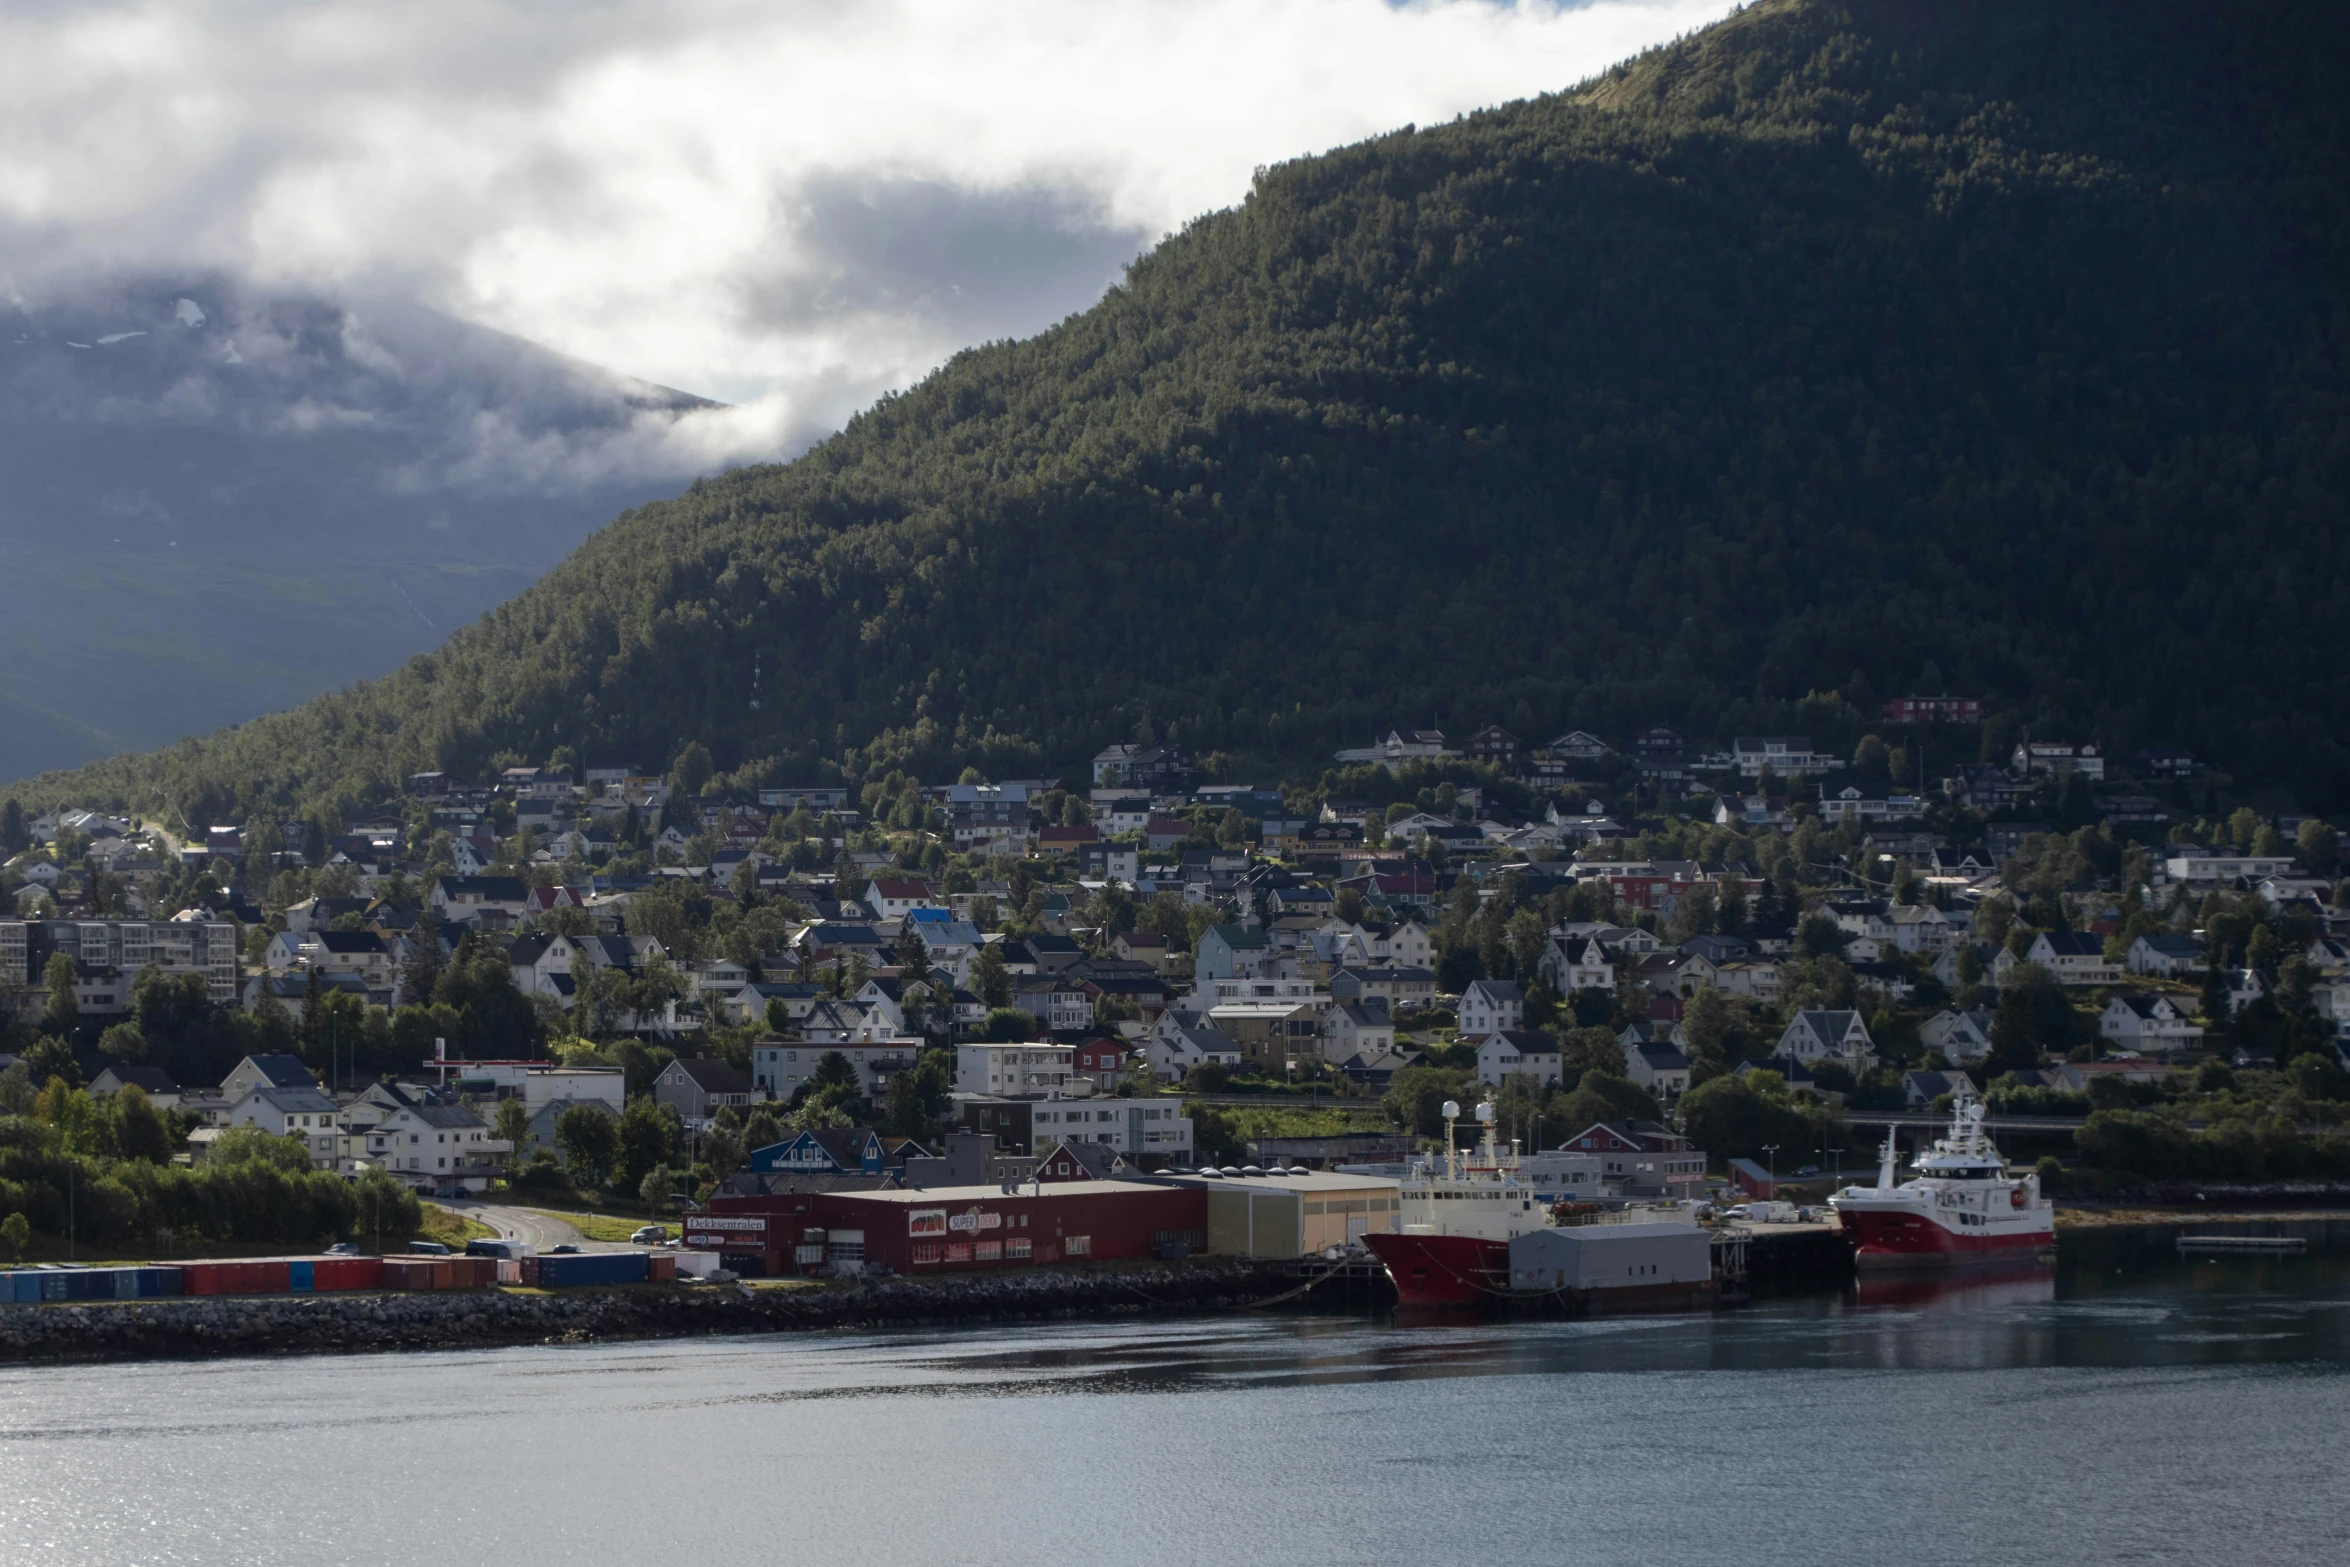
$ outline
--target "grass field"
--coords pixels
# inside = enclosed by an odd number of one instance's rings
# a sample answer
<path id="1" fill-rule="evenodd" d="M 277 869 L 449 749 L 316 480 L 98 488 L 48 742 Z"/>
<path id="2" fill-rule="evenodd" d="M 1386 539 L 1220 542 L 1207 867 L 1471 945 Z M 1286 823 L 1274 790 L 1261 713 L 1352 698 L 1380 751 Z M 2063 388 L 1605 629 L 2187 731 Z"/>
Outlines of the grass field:
<path id="1" fill-rule="evenodd" d="M 611 1243 L 627 1243 L 638 1228 L 651 1221 L 639 1218 L 602 1214 L 573 1210 L 531 1209 L 538 1216 L 570 1225 L 590 1240 Z M 669 1233 L 676 1233 L 672 1225 Z"/>
<path id="2" fill-rule="evenodd" d="M 418 1233 L 417 1239 L 433 1241 L 449 1246 L 453 1251 L 460 1251 L 469 1239 L 497 1239 L 499 1232 L 492 1227 L 453 1211 L 428 1202 L 422 1204 L 423 1224 Z"/>

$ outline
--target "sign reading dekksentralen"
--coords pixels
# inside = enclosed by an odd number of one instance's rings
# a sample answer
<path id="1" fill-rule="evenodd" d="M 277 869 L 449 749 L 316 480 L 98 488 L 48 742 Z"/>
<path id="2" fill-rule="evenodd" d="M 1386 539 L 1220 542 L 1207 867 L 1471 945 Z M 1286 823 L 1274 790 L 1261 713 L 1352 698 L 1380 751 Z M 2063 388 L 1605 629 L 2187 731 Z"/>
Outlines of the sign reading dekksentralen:
<path id="1" fill-rule="evenodd" d="M 768 1220 L 762 1217 L 701 1215 L 687 1215 L 683 1222 L 685 1246 L 703 1249 L 723 1249 L 748 1242 L 755 1246 L 764 1246 Z"/>

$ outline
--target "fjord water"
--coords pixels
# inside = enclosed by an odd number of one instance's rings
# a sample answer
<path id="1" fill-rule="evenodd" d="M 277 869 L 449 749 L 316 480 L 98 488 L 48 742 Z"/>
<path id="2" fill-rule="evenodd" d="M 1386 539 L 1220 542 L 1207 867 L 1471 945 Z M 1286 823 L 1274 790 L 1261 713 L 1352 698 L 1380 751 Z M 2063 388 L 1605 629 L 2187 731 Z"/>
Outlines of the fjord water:
<path id="1" fill-rule="evenodd" d="M 1272 1313 L 1121 1324 L 23 1370 L 0 1374 L 0 1559 L 43 1563 L 650 1562 L 672 1559 L 925 1563 L 1954 1563 L 2341 1560 L 2338 1471 L 2350 1434 L 2350 1226 L 2323 1225 L 2308 1257 L 2182 1259 L 2164 1231 L 2068 1235 L 2056 1270 L 1779 1297 L 1715 1316 L 1517 1324 Z"/>

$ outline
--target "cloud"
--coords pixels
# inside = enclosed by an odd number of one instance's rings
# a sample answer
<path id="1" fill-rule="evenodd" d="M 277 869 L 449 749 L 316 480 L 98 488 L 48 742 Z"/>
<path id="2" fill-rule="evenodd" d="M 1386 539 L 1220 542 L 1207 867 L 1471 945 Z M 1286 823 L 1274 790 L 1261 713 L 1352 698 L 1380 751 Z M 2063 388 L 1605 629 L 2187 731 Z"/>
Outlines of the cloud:
<path id="1" fill-rule="evenodd" d="M 978 339 L 1030 333 L 1091 302 L 1127 259 L 1192 216 L 1240 200 L 1257 166 L 1574 83 L 1619 58 L 1718 18 L 1729 0 L 1600 0 L 1580 5 L 1478 0 L 1075 0 L 611 3 L 340 6 L 220 0 L 206 3 L 33 5 L 0 18 L 0 255 L 11 288 L 55 287 L 91 272 L 221 272 L 264 287 L 393 293 L 626 374 L 742 405 L 682 420 L 649 413 L 610 460 L 707 465 L 801 440 Z M 479 449 L 528 465 L 530 441 L 485 428 Z"/>

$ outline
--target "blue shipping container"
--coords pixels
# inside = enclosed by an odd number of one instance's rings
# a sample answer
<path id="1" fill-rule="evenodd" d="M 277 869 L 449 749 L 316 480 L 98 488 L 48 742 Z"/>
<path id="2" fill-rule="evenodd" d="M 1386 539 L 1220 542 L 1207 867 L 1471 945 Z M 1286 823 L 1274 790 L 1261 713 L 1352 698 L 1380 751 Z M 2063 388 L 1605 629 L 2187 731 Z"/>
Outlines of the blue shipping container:
<path id="1" fill-rule="evenodd" d="M 289 1262 L 289 1290 L 296 1292 L 314 1292 L 314 1264 L 307 1260 L 294 1260 Z"/>
<path id="2" fill-rule="evenodd" d="M 541 1288 L 576 1287 L 644 1282 L 648 1276 L 646 1254 L 642 1252 L 612 1252 L 540 1257 L 539 1280 Z"/>
<path id="3" fill-rule="evenodd" d="M 40 1274 L 28 1270 L 0 1274 L 0 1301 L 15 1303 L 38 1303 L 41 1298 Z"/>
<path id="4" fill-rule="evenodd" d="M 142 1296 L 167 1297 L 183 1294 L 181 1271 L 175 1267 L 155 1267 L 142 1270 L 141 1291 Z"/>

